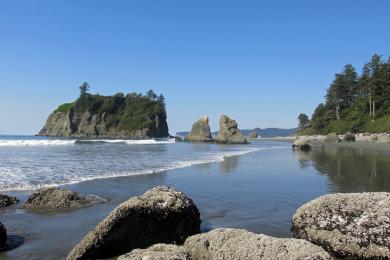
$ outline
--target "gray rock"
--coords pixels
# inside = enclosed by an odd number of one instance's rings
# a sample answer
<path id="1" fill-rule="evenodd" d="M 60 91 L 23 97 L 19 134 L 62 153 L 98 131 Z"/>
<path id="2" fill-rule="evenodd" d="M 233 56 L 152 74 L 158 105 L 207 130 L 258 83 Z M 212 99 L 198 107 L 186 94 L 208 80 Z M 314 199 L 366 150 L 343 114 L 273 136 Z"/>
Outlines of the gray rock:
<path id="1" fill-rule="evenodd" d="M 131 198 L 117 207 L 101 222 L 77 245 L 73 249 L 69 254 L 67 259 L 90 259 L 114 257 L 129 252 L 134 249 L 141 248 L 146 248 L 157 243 L 167 243 L 180 244 L 184 242 L 187 237 L 200 232 L 200 214 L 194 202 L 183 193 L 164 186 L 158 186 L 146 192 L 141 196 Z"/>
<path id="2" fill-rule="evenodd" d="M 335 143 L 340 142 L 340 140 L 337 134 L 335 133 L 330 133 L 326 136 L 325 141 L 327 143 Z"/>
<path id="3" fill-rule="evenodd" d="M 350 133 L 346 133 L 343 138 L 343 141 L 346 142 L 355 142 L 355 138 L 356 139 L 354 134 Z"/>
<path id="4" fill-rule="evenodd" d="M 257 139 L 259 137 L 256 131 L 253 131 L 249 134 L 249 138 L 253 139 Z"/>
<path id="5" fill-rule="evenodd" d="M 216 136 L 215 140 L 217 143 L 228 144 L 245 144 L 249 143 L 246 138 L 242 135 L 235 120 L 232 119 L 225 115 L 222 115 L 220 119 L 220 129 L 217 136 Z"/>
<path id="6" fill-rule="evenodd" d="M 378 134 L 377 141 L 379 143 L 390 143 L 390 134 L 380 134 L 379 136 Z"/>
<path id="7" fill-rule="evenodd" d="M 185 138 L 186 141 L 204 142 L 208 142 L 212 141 L 212 135 L 210 129 L 209 123 L 209 119 L 206 115 L 194 123 L 192 127 L 191 131 Z"/>
<path id="8" fill-rule="evenodd" d="M 296 139 L 292 145 L 292 148 L 297 150 L 304 151 L 310 151 L 311 149 L 310 139 L 304 136 L 301 136 L 297 138 Z"/>
<path id="9" fill-rule="evenodd" d="M 176 136 L 174 137 L 175 141 L 179 142 L 183 141 L 183 138 L 179 136 Z"/>
<path id="10" fill-rule="evenodd" d="M 379 192 L 377 193 L 361 193 L 333 194 L 323 196 L 311 201 L 300 207 L 294 215 L 292 221 L 292 230 L 295 237 L 305 239 L 321 246 L 336 256 L 343 257 L 370 258 L 390 258 L 390 193 Z"/>
<path id="11" fill-rule="evenodd" d="M 6 245 L 7 237 L 7 232 L 3 224 L 0 221 L 0 248 L 4 247 Z"/>
<path id="12" fill-rule="evenodd" d="M 256 259 L 331 259 L 330 255 L 320 247 L 313 244 L 307 241 L 299 239 L 275 238 L 261 234 L 257 234 L 240 229 L 223 228 L 210 231 L 210 232 L 189 237 L 184 244 L 190 251 L 194 259 L 211 260 L 238 259 L 247 260 Z"/>
<path id="13" fill-rule="evenodd" d="M 146 249 L 136 249 L 128 253 L 117 258 L 117 260 L 191 260 L 193 259 L 188 249 L 182 246 L 173 245 L 165 244 L 156 244 Z"/>
<path id="14" fill-rule="evenodd" d="M 17 203 L 20 201 L 15 197 L 13 197 L 2 194 L 0 194 L 0 208 L 6 207 Z"/>
<path id="15" fill-rule="evenodd" d="M 74 192 L 53 187 L 41 189 L 31 195 L 24 204 L 24 208 L 35 209 L 75 209 L 92 205 L 92 204 L 105 202 L 105 200 L 99 197 L 93 195 L 89 195 L 81 194 Z"/>

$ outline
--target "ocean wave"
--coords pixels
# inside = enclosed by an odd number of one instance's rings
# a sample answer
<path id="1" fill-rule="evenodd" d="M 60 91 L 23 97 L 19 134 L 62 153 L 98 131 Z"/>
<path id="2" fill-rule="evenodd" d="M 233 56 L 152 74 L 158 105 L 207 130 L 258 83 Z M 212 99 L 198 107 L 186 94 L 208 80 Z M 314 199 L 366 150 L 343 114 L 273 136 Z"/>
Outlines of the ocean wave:
<path id="1" fill-rule="evenodd" d="M 170 144 L 175 143 L 175 139 L 144 139 L 138 140 L 118 139 L 102 139 L 88 140 L 84 139 L 86 140 L 78 140 L 77 139 L 76 144 L 87 144 L 106 143 L 121 143 L 131 145 L 135 145 L 140 144 L 138 145 L 151 144 Z"/>
<path id="2" fill-rule="evenodd" d="M 153 139 L 137 140 L 115 139 L 107 139 L 85 140 L 67 140 L 58 139 L 54 140 L 0 140 L 0 147 L 7 147 L 30 146 L 62 146 L 66 145 L 85 144 L 113 143 L 119 143 L 131 145 L 136 145 L 159 144 L 170 144 L 175 143 L 175 139 Z"/>
<path id="3" fill-rule="evenodd" d="M 262 150 L 262 148 L 245 148 L 247 149 L 224 152 L 220 154 L 210 154 L 204 158 L 195 160 L 181 161 L 173 161 L 164 166 L 154 167 L 147 169 L 135 171 L 129 171 L 111 172 L 99 173 L 95 175 L 73 176 L 70 178 L 56 181 L 49 183 L 32 184 L 28 176 L 24 175 L 22 171 L 8 168 L 0 167 L 0 174 L 2 177 L 0 180 L 0 191 L 27 191 L 36 190 L 45 187 L 56 187 L 58 186 L 75 184 L 87 181 L 120 177 L 124 177 L 140 175 L 155 174 L 171 170 L 179 169 L 201 164 L 216 163 L 224 161 L 227 157 L 238 156 Z"/>
<path id="4" fill-rule="evenodd" d="M 55 146 L 64 145 L 71 145 L 75 144 L 76 140 L 0 140 L 0 146 L 42 146 L 57 145 Z"/>

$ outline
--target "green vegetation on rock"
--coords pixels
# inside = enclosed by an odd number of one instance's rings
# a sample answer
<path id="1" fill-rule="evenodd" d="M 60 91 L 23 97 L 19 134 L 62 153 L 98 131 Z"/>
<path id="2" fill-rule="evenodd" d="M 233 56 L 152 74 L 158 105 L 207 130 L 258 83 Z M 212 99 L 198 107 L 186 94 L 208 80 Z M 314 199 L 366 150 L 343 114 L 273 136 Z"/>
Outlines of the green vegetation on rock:
<path id="1" fill-rule="evenodd" d="M 157 95 L 150 89 L 145 95 L 137 93 L 130 93 L 126 95 L 122 93 L 118 93 L 112 96 L 104 96 L 97 94 L 93 94 L 87 93 L 90 87 L 88 83 L 84 82 L 80 87 L 80 95 L 78 99 L 71 103 L 67 103 L 60 105 L 48 119 L 45 126 L 40 133 L 42 135 L 55 136 L 98 137 L 124 137 L 133 138 L 168 137 L 168 127 L 166 121 L 166 116 L 165 99 L 163 95 Z"/>
<path id="2" fill-rule="evenodd" d="M 334 79 L 330 86 L 327 90 L 325 102 L 318 105 L 314 112 L 310 121 L 303 125 L 302 114 L 300 116 L 300 134 L 326 134 L 331 132 L 335 132 L 340 134 L 348 132 L 371 132 L 375 133 L 382 132 L 390 132 L 390 58 L 385 62 L 380 55 L 374 54 L 369 63 L 364 64 L 362 73 L 358 75 L 354 67 L 350 64 L 346 65 L 341 73 L 336 74 Z"/>

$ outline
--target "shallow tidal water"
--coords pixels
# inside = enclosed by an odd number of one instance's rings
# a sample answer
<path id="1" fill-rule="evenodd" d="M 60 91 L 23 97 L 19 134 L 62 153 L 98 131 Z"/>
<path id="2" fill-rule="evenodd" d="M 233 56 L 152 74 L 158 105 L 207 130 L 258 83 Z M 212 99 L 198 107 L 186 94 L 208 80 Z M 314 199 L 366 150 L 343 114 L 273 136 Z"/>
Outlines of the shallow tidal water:
<path id="1" fill-rule="evenodd" d="M 280 237 L 291 237 L 290 227 L 292 216 L 301 205 L 323 194 L 341 192 L 390 191 L 390 157 L 385 152 L 388 147 L 382 146 L 377 152 L 376 146 L 342 145 L 331 145 L 315 148 L 309 153 L 291 151 L 291 143 L 276 141 L 253 141 L 251 145 L 223 146 L 211 144 L 197 144 L 164 142 L 151 144 L 106 144 L 98 143 L 77 145 L 13 146 L 0 145 L 0 167 L 7 176 L 21 174 L 20 178 L 11 180 L 0 174 L 0 189 L 4 193 L 16 196 L 21 200 L 20 204 L 0 210 L 0 220 L 7 228 L 9 234 L 18 237 L 24 241 L 22 245 L 12 250 L 0 253 L 0 259 L 60 259 L 66 257 L 67 253 L 116 206 L 132 196 L 139 195 L 156 185 L 165 185 L 173 187 L 184 192 L 194 200 L 200 211 L 202 222 L 202 231 L 223 227 L 243 228 L 255 232 Z M 68 183 L 61 186 L 79 192 L 97 195 L 109 199 L 107 203 L 92 206 L 74 211 L 51 211 L 39 212 L 22 209 L 22 203 L 31 192 L 28 188 L 61 183 Z M 117 177 L 112 176 L 114 171 Z"/>

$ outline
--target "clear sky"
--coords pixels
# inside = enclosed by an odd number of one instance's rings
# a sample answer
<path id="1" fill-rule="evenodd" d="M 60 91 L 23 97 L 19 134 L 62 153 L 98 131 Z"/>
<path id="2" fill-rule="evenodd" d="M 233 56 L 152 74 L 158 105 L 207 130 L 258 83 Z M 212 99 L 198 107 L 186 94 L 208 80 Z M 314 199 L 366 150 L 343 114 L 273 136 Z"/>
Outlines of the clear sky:
<path id="1" fill-rule="evenodd" d="M 38 132 L 50 112 L 62 103 L 73 101 L 79 94 L 78 86 L 85 80 L 91 84 L 91 93 L 112 94 L 119 92 L 145 92 L 150 88 L 166 96 L 170 133 L 190 129 L 193 121 L 203 115 L 210 115 L 212 129 L 217 131 L 219 116 L 225 112 L 237 120 L 241 128 L 268 127 L 296 127 L 299 112 L 311 114 L 318 103 L 322 101 L 325 91 L 335 73 L 340 71 L 346 63 L 353 63 L 359 69 L 375 53 L 390 55 L 390 0 L 367 1 L 351 0 L 262 1 L 228 0 L 159 1 L 139 0 L 65 0 L 36 1 L 2 0 L 0 4 L 0 133 L 17 134 L 33 134 Z"/>

